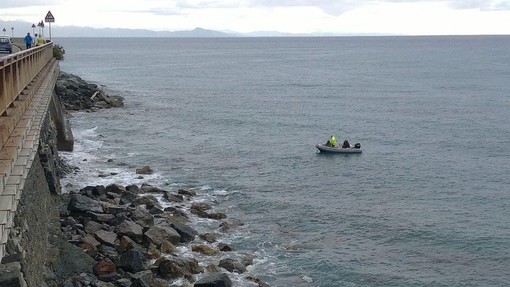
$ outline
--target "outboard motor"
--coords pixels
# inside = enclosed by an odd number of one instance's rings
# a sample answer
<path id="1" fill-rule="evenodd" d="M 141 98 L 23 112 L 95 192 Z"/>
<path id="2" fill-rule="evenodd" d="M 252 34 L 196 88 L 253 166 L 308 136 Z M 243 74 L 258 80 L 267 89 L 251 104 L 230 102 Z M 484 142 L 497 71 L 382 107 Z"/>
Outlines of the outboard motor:
<path id="1" fill-rule="evenodd" d="M 360 149 L 361 148 L 361 144 L 360 143 L 356 143 L 354 146 L 355 149 Z"/>

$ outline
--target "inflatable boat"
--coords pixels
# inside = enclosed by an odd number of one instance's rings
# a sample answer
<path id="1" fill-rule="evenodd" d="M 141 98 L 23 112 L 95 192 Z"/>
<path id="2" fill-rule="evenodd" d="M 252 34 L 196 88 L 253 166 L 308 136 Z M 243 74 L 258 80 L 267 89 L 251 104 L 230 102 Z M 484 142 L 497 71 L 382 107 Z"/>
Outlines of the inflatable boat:
<path id="1" fill-rule="evenodd" d="M 359 154 L 363 152 L 358 144 L 355 147 L 343 148 L 340 146 L 335 146 L 335 147 L 324 145 L 326 144 L 316 144 L 316 147 L 320 152 L 325 153 L 333 153 L 352 154 Z"/>

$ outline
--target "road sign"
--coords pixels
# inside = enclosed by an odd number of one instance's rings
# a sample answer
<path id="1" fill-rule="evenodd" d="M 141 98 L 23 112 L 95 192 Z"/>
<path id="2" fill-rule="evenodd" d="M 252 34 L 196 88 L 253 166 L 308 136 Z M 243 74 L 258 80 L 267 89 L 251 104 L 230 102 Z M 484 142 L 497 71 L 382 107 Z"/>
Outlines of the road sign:
<path id="1" fill-rule="evenodd" d="M 47 15 L 45 17 L 45 22 L 49 23 L 54 22 L 55 22 L 55 19 L 51 12 L 52 11 L 48 11 Z"/>

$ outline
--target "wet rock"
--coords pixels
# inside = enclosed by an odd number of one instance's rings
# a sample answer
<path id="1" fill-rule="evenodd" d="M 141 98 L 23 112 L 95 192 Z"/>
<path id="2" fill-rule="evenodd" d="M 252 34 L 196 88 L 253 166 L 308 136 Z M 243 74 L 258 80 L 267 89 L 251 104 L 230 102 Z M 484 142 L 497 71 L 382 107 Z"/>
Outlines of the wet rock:
<path id="1" fill-rule="evenodd" d="M 104 213 L 103 208 L 99 201 L 93 199 L 83 195 L 79 194 L 72 194 L 67 209 L 72 212 L 81 213 L 93 212 L 94 213 Z"/>
<path id="2" fill-rule="evenodd" d="M 115 283 L 119 287 L 134 287 L 134 284 L 130 279 L 126 278 L 123 278 L 116 280 Z M 143 285 L 137 285 L 137 287 L 141 287 Z M 146 286 L 149 287 L 151 286 Z"/>
<path id="3" fill-rule="evenodd" d="M 241 264 L 245 265 L 243 266 L 248 266 L 253 265 L 254 258 L 252 256 L 248 255 L 244 257 L 241 260 Z"/>
<path id="4" fill-rule="evenodd" d="M 216 250 L 211 247 L 204 245 L 196 245 L 192 247 L 192 251 L 194 252 L 198 252 L 205 255 L 209 255 L 210 256 L 219 254 L 219 251 Z"/>
<path id="5" fill-rule="evenodd" d="M 173 215 L 179 216 L 183 217 L 188 218 L 188 214 L 186 214 L 186 212 L 176 207 L 168 207 L 164 209 L 165 212 L 170 213 Z"/>
<path id="6" fill-rule="evenodd" d="M 148 166 L 144 166 L 140 168 L 137 168 L 136 170 L 136 174 L 141 174 L 148 175 L 153 173 L 154 171 Z"/>
<path id="7" fill-rule="evenodd" d="M 218 248 L 220 251 L 227 252 L 233 251 L 233 247 L 232 249 L 228 244 L 222 243 L 218 243 Z"/>
<path id="8" fill-rule="evenodd" d="M 55 237 L 51 239 L 58 248 L 58 254 L 59 260 L 51 267 L 53 267 L 58 278 L 62 278 L 62 280 L 70 277 L 76 274 L 91 272 L 96 263 L 96 261 L 88 255 L 84 253 L 82 249 L 76 246 L 71 244 L 62 238 Z"/>
<path id="9" fill-rule="evenodd" d="M 0 286 L 11 286 L 15 287 L 19 286 L 23 286 L 24 281 L 23 279 L 23 275 L 21 271 L 21 266 L 20 262 L 12 262 L 4 265 L 0 265 Z"/>
<path id="10" fill-rule="evenodd" d="M 103 244 L 99 246 L 99 252 L 103 258 L 104 257 L 109 258 L 113 260 L 118 257 L 119 253 L 116 251 L 115 247 L 110 246 Z"/>
<path id="11" fill-rule="evenodd" d="M 112 215 L 116 215 L 120 213 L 125 213 L 129 212 L 132 208 L 126 206 L 115 204 L 108 203 L 104 202 L 102 205 L 105 212 Z"/>
<path id="12" fill-rule="evenodd" d="M 87 234 L 87 235 L 83 237 L 82 242 L 80 246 L 86 253 L 93 257 L 93 256 L 97 255 L 98 249 L 101 243 L 97 240 L 90 234 Z"/>
<path id="13" fill-rule="evenodd" d="M 88 220 L 85 224 L 84 229 L 86 233 L 92 234 L 99 230 L 101 230 L 103 226 L 102 224 L 92 220 Z"/>
<path id="14" fill-rule="evenodd" d="M 119 202 L 120 205 L 128 205 L 132 203 L 138 196 L 136 193 L 130 192 L 123 192 L 121 196 Z"/>
<path id="15" fill-rule="evenodd" d="M 137 245 L 135 241 L 130 238 L 126 236 L 122 236 L 115 247 L 118 252 L 123 253 L 129 250 L 131 250 L 138 246 Z"/>
<path id="16" fill-rule="evenodd" d="M 132 204 L 135 205 L 144 205 L 148 208 L 154 207 L 154 206 L 159 208 L 162 209 L 163 209 L 159 203 L 156 197 L 155 197 L 151 195 L 147 195 L 145 196 L 139 197 L 134 200 L 133 200 Z"/>
<path id="17" fill-rule="evenodd" d="M 175 286 L 173 285 L 169 285 L 168 281 L 158 278 L 157 279 L 151 271 L 143 271 L 133 275 L 132 280 L 132 285 L 129 287 L 166 287 Z"/>
<path id="18" fill-rule="evenodd" d="M 167 240 L 173 244 L 177 244 L 180 242 L 181 238 L 180 234 L 174 229 L 169 226 L 158 226 L 154 225 L 147 230 L 144 235 L 145 238 L 148 243 L 152 243 L 156 245 L 156 246 L 160 246 L 163 240 Z"/>
<path id="19" fill-rule="evenodd" d="M 258 287 L 270 287 L 269 285 L 262 281 L 258 278 L 253 276 L 246 276 L 248 277 L 244 277 L 248 280 L 253 282 L 257 284 Z"/>
<path id="20" fill-rule="evenodd" d="M 206 271 L 211 272 L 221 272 L 221 270 L 217 265 L 210 263 L 212 264 L 207 265 L 206 267 Z"/>
<path id="21" fill-rule="evenodd" d="M 100 243 L 105 244 L 112 247 L 116 244 L 117 238 L 117 234 L 113 232 L 102 230 L 98 230 L 94 235 L 95 239 L 99 241 Z"/>
<path id="22" fill-rule="evenodd" d="M 158 271 L 161 276 L 168 279 L 170 278 L 174 279 L 183 277 L 189 280 L 193 278 L 191 274 L 196 274 L 200 273 L 204 271 L 203 267 L 199 266 L 198 261 L 193 258 L 189 259 L 185 259 L 179 258 L 171 259 L 163 258 L 158 264 Z"/>
<path id="23" fill-rule="evenodd" d="M 117 258 L 116 262 L 116 266 L 125 270 L 125 271 L 132 272 L 139 272 L 143 270 L 144 270 L 145 266 L 146 266 L 147 258 L 145 254 L 144 254 L 140 251 L 134 249 L 126 252 L 122 254 Z"/>
<path id="24" fill-rule="evenodd" d="M 203 233 L 205 234 L 200 234 L 200 238 L 210 243 L 213 243 L 217 241 L 218 237 L 218 235 L 213 233 Z"/>
<path id="25" fill-rule="evenodd" d="M 120 194 L 126 192 L 126 188 L 124 186 L 117 184 L 111 184 L 107 186 L 105 188 L 107 192 L 112 192 L 118 194 Z"/>
<path id="26" fill-rule="evenodd" d="M 192 210 L 194 209 L 198 210 L 205 211 L 212 209 L 212 205 L 211 205 L 207 203 L 193 203 L 190 209 Z"/>
<path id="27" fill-rule="evenodd" d="M 102 185 L 99 185 L 95 186 L 88 186 L 80 190 L 80 194 L 82 194 L 92 198 L 94 197 L 98 197 L 105 196 L 107 192 L 105 187 Z"/>
<path id="28" fill-rule="evenodd" d="M 115 264 L 109 259 L 107 258 L 97 262 L 93 269 L 94 274 L 97 276 L 99 276 L 111 273 L 116 272 L 116 268 Z"/>
<path id="29" fill-rule="evenodd" d="M 156 259 L 161 257 L 161 253 L 158 247 L 155 245 L 151 243 L 147 248 L 147 254 L 148 258 L 152 259 Z"/>
<path id="30" fill-rule="evenodd" d="M 160 250 L 163 253 L 173 253 L 177 252 L 177 249 L 174 244 L 173 244 L 167 240 L 162 240 L 159 251 Z"/>
<path id="31" fill-rule="evenodd" d="M 243 225 L 243 224 L 241 221 L 237 220 L 231 220 L 229 221 L 225 221 L 220 224 L 220 231 L 225 232 Z"/>
<path id="32" fill-rule="evenodd" d="M 115 232 L 119 235 L 126 236 L 132 239 L 137 243 L 141 243 L 143 239 L 143 230 L 141 226 L 134 222 L 129 220 L 125 220 L 115 228 Z"/>
<path id="33" fill-rule="evenodd" d="M 101 213 L 87 212 L 86 216 L 87 215 L 90 216 L 92 220 L 100 222 L 108 222 L 115 218 L 115 216 L 111 214 L 105 213 Z"/>
<path id="34" fill-rule="evenodd" d="M 207 216 L 208 218 L 218 220 L 226 219 L 227 217 L 228 216 L 224 213 L 220 212 L 217 212 L 213 213 L 209 213 Z"/>
<path id="35" fill-rule="evenodd" d="M 193 241 L 198 234 L 198 232 L 194 229 L 188 225 L 176 222 L 175 223 L 171 223 L 170 226 L 174 229 L 180 234 L 181 238 L 181 242 L 186 243 L 184 242 L 189 242 Z"/>
<path id="36" fill-rule="evenodd" d="M 231 272 L 235 272 L 240 274 L 246 272 L 246 267 L 242 264 L 230 258 L 228 258 L 220 260 L 219 265 L 220 267 L 224 268 L 228 271 Z"/>
<path id="37" fill-rule="evenodd" d="M 98 279 L 103 282 L 112 282 L 122 278 L 122 277 L 119 273 L 115 272 L 110 273 L 101 275 L 98 276 Z M 99 287 L 100 286 L 107 287 L 102 283 L 100 283 Z M 111 284 L 107 286 L 116 287 L 118 285 L 111 285 Z M 96 284 L 97 286 L 97 283 Z"/>
<path id="38" fill-rule="evenodd" d="M 179 203 L 183 201 L 184 199 L 182 195 L 170 193 L 171 192 L 165 192 L 163 196 L 163 198 L 170 202 L 177 202 Z"/>
<path id="39" fill-rule="evenodd" d="M 148 228 L 153 225 L 154 225 L 154 218 L 152 214 L 146 211 L 141 208 L 137 208 L 134 210 L 130 212 L 129 218 L 130 218 L 135 222 L 144 228 Z"/>
<path id="40" fill-rule="evenodd" d="M 144 193 L 163 193 L 167 192 L 167 191 L 158 187 L 150 185 L 150 184 L 145 183 L 140 187 L 140 191 Z"/>
<path id="41" fill-rule="evenodd" d="M 140 191 L 139 187 L 137 185 L 133 184 L 129 185 L 128 184 L 125 188 L 127 192 L 128 191 L 134 193 L 139 193 Z"/>
<path id="42" fill-rule="evenodd" d="M 204 275 L 201 279 L 196 282 L 195 281 L 194 287 L 231 287 L 232 283 L 230 279 L 227 274 L 218 272 L 213 272 L 215 273 L 208 273 Z"/>
<path id="43" fill-rule="evenodd" d="M 193 191 L 189 189 L 187 189 L 181 188 L 183 189 L 178 189 L 178 194 L 190 196 L 196 196 L 196 192 Z"/>

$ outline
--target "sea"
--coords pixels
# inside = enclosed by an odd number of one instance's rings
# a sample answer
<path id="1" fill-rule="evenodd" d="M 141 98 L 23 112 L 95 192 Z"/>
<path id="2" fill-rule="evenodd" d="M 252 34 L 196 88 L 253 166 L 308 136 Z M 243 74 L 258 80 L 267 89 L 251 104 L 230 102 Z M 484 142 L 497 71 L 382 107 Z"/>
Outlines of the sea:
<path id="1" fill-rule="evenodd" d="M 75 140 L 74 152 L 60 152 L 63 158 L 80 170 L 63 178 L 63 192 L 70 192 L 89 185 L 126 184 L 151 184 L 170 191 L 188 187 L 198 193 L 193 201 L 213 203 L 214 210 L 225 213 L 236 225 L 219 237 L 235 250 L 208 260 L 217 264 L 220 258 L 254 258 L 245 274 L 227 273 L 236 286 L 258 286 L 247 282 L 243 277 L 254 276 L 271 286 L 322 287 L 351 286 L 510 286 L 510 36 L 382 36 L 373 37 L 163 38 L 55 38 L 54 42 L 65 49 L 65 59 L 60 62 L 61 70 L 100 86 L 108 95 L 124 97 L 125 107 L 91 112 L 72 112 L 70 118 Z M 326 142 L 332 134 L 341 142 L 360 143 L 363 154 L 320 154 L 314 145 Z M 193 224 L 199 233 L 218 231 L 219 221 L 193 218 Z M 142 178 L 134 169 L 149 165 L 155 172 Z M 181 246 L 182 256 L 196 256 L 185 246 Z"/>

